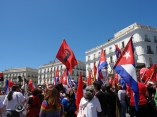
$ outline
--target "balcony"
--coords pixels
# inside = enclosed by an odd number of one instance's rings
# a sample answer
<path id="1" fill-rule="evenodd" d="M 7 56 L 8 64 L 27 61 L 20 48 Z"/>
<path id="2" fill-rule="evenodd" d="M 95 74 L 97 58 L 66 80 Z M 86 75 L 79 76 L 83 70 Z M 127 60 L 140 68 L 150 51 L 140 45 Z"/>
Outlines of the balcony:
<path id="1" fill-rule="evenodd" d="M 157 43 L 157 39 L 154 39 L 154 42 Z"/>
<path id="2" fill-rule="evenodd" d="M 152 42 L 151 41 L 149 38 L 145 38 L 144 41 L 148 42 Z"/>
<path id="3" fill-rule="evenodd" d="M 153 54 L 155 53 L 151 50 L 147 50 L 147 54 Z"/>
<path id="4" fill-rule="evenodd" d="M 115 52 L 113 50 L 109 50 L 109 54 Z"/>

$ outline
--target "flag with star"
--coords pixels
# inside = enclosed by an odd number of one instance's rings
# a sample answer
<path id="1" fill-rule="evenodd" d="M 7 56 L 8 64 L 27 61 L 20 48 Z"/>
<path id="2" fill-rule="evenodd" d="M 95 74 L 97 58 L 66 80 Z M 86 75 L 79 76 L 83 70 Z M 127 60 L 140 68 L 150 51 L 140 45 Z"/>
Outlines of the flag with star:
<path id="1" fill-rule="evenodd" d="M 99 62 L 97 67 L 97 71 L 96 80 L 102 83 L 103 83 L 103 79 L 106 79 L 104 78 L 103 78 L 102 71 L 101 70 L 106 67 L 108 66 L 108 64 L 106 60 L 106 58 L 104 54 L 104 50 L 102 48 L 100 57 Z"/>
<path id="2" fill-rule="evenodd" d="M 135 64 L 134 53 L 132 39 L 133 36 L 132 35 L 129 41 L 121 54 L 114 67 L 114 69 L 121 77 L 128 85 L 134 93 L 134 102 L 136 110 L 138 110 L 139 95 L 138 86 L 138 82 L 136 72 Z"/>

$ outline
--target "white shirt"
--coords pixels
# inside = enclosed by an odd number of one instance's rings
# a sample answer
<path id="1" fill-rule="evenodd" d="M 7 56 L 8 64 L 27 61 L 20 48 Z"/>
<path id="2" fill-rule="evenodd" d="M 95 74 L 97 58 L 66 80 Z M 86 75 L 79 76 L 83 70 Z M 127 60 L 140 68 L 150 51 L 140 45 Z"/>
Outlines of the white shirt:
<path id="1" fill-rule="evenodd" d="M 102 111 L 99 100 L 97 98 L 93 98 L 91 101 L 90 100 L 84 110 L 84 113 L 86 117 L 97 117 L 97 112 L 101 112 Z M 80 102 L 79 109 L 82 109 L 87 102 L 87 100 L 83 97 Z"/>
<path id="2" fill-rule="evenodd" d="M 3 106 L 3 104 L 1 100 L 0 101 L 0 108 L 4 107 Z"/>
<path id="3" fill-rule="evenodd" d="M 21 92 L 13 92 L 13 95 L 12 95 L 12 100 L 8 101 L 7 94 L 3 102 L 4 105 L 6 105 L 6 110 L 15 110 L 15 107 L 18 104 L 18 102 L 20 103 L 20 102 L 23 102 L 25 99 Z M 17 96 L 18 96 L 18 101 L 17 101 Z M 16 96 L 16 95 L 18 95 Z"/>

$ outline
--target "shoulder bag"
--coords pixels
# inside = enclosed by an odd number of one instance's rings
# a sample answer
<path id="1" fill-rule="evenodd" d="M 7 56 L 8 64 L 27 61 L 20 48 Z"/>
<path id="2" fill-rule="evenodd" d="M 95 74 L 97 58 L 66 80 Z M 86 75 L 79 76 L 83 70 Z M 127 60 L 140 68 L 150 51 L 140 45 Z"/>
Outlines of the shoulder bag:
<path id="1" fill-rule="evenodd" d="M 85 107 L 86 107 L 89 102 L 86 102 L 83 108 L 79 110 L 79 111 L 77 115 L 77 117 L 85 117 L 84 112 Z"/>
<path id="2" fill-rule="evenodd" d="M 18 112 L 20 112 L 24 110 L 24 106 L 18 99 L 18 95 L 16 95 L 17 101 L 18 102 L 15 107 L 15 110 Z"/>

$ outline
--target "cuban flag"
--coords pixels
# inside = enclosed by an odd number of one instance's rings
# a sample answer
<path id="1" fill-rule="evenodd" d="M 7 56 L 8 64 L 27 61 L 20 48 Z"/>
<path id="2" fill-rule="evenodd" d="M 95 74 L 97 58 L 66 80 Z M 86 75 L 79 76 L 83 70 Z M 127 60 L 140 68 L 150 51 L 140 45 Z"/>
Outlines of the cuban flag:
<path id="1" fill-rule="evenodd" d="M 9 92 L 9 80 L 6 80 L 6 84 L 5 93 L 8 94 Z"/>
<path id="2" fill-rule="evenodd" d="M 71 80 L 73 79 L 71 79 L 69 71 L 66 69 L 65 69 L 60 79 L 60 81 L 63 85 L 65 88 L 72 88 L 72 83 Z"/>
<path id="3" fill-rule="evenodd" d="M 73 86 L 77 86 L 77 85 L 76 81 L 72 80 L 71 81 L 71 82 Z"/>
<path id="4" fill-rule="evenodd" d="M 108 65 L 107 60 L 106 62 L 106 58 L 104 54 L 104 50 L 102 48 L 100 57 L 99 62 L 97 68 L 97 75 L 96 80 L 99 81 L 103 83 L 103 80 L 105 76 L 104 77 L 101 70 Z"/>
<path id="5" fill-rule="evenodd" d="M 115 52 L 117 59 L 120 57 L 121 51 L 117 45 L 115 45 Z"/>
<path id="6" fill-rule="evenodd" d="M 54 75 L 54 79 L 52 85 L 52 86 L 56 86 L 56 82 L 57 84 L 55 73 Z"/>
<path id="7" fill-rule="evenodd" d="M 139 94 L 138 88 L 138 84 L 135 65 L 134 53 L 132 39 L 132 35 L 128 43 L 121 54 L 114 67 L 114 69 L 121 77 L 128 85 L 134 93 L 134 98 L 135 106 L 136 110 L 138 110 Z"/>
<path id="8" fill-rule="evenodd" d="M 73 79 L 71 79 L 69 71 L 67 69 L 67 83 L 68 87 L 72 88 L 72 83 L 71 80 Z"/>
<path id="9" fill-rule="evenodd" d="M 55 73 L 55 78 L 56 82 L 59 82 L 59 77 L 58 66 Z"/>

